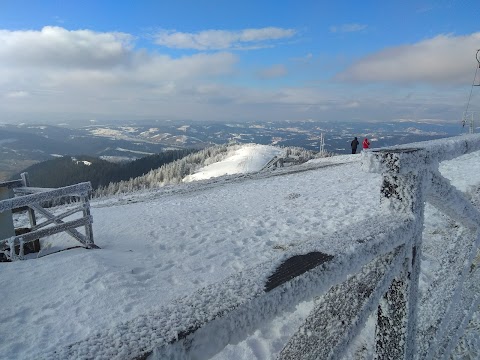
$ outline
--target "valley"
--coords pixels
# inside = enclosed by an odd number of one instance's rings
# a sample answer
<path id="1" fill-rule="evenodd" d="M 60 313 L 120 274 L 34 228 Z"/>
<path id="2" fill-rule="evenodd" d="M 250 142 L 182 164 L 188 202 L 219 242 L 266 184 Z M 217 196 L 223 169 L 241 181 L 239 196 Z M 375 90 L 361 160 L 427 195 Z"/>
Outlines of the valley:
<path id="1" fill-rule="evenodd" d="M 167 150 L 182 149 L 200 149 L 216 144 L 223 144 L 233 141 L 241 143 L 253 143 L 280 146 L 296 146 L 319 152 L 319 139 L 323 132 L 325 140 L 325 151 L 337 154 L 350 154 L 350 142 L 354 136 L 361 138 L 368 137 L 372 143 L 372 147 L 382 147 L 459 135 L 467 130 L 456 123 L 404 120 L 385 123 L 373 122 L 338 122 L 316 121 L 241 122 L 237 123 L 161 121 L 150 120 L 120 123 L 99 123 L 70 126 L 66 124 L 54 125 L 24 124 L 0 124 L 0 181 L 8 180 L 11 176 L 36 163 L 67 155 L 87 155 L 113 162 L 130 161 Z"/>

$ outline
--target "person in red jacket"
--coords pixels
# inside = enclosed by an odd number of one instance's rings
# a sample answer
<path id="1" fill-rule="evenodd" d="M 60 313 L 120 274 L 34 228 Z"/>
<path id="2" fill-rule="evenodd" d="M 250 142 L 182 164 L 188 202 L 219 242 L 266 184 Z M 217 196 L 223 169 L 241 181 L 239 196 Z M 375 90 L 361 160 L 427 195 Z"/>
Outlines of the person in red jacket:
<path id="1" fill-rule="evenodd" d="M 362 146 L 363 146 L 363 150 L 365 150 L 369 148 L 370 144 L 370 143 L 366 137 L 363 141 Z"/>

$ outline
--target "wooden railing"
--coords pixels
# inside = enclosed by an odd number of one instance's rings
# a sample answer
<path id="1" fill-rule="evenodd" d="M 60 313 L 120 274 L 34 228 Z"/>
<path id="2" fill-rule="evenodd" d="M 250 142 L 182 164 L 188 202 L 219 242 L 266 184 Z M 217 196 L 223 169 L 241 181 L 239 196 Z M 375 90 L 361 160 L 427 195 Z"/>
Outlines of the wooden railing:
<path id="1" fill-rule="evenodd" d="M 56 189 L 28 187 L 28 178 L 24 172 L 20 180 L 9 182 L 7 185 L 12 188 L 15 195 L 14 197 L 6 199 L 0 201 L 0 213 L 7 213 L 11 214 L 15 209 L 27 208 L 30 224 L 29 232 L 22 234 L 9 237 L 10 238 L 0 239 L 0 252 L 4 253 L 11 258 L 16 258 L 15 249 L 38 239 L 61 232 L 66 232 L 87 248 L 99 248 L 95 244 L 93 238 L 92 223 L 93 221 L 90 213 L 89 194 L 92 190 L 90 182 L 81 183 Z M 48 208 L 44 207 L 45 204 L 62 201 L 73 197 L 79 201 L 75 203 L 72 207 L 60 213 L 55 214 Z M 83 226 L 85 230 L 83 234 L 75 229 Z M 35 214 L 40 214 L 43 221 L 39 223 Z M 64 221 L 66 217 L 76 217 L 75 219 Z"/>
<path id="2" fill-rule="evenodd" d="M 223 349 L 227 344 L 240 342 L 259 327 L 285 311 L 292 311 L 299 302 L 316 298 L 314 309 L 297 332 L 292 336 L 279 355 L 279 359 L 340 359 L 371 315 L 376 314 L 375 359 L 446 359 L 454 348 L 479 304 L 480 276 L 474 262 L 479 240 L 480 212 L 437 171 L 439 163 L 480 149 L 480 135 L 466 136 L 423 143 L 411 144 L 409 148 L 400 147 L 370 151 L 363 154 L 363 166 L 366 171 L 381 173 L 383 178 L 380 194 L 381 218 L 371 218 L 325 237 L 306 241 L 287 251 L 282 259 L 270 261 L 229 277 L 219 284 L 213 284 L 160 309 L 122 324 L 113 329 L 98 332 L 94 336 L 49 354 L 49 358 L 66 359 L 84 358 L 137 359 L 208 359 Z M 460 259 L 460 270 L 453 282 L 454 286 L 443 294 L 441 310 L 436 308 L 419 322 L 419 285 L 425 200 L 464 227 L 465 235 L 452 245 Z M 335 244 L 330 254 L 323 251 L 325 243 Z M 362 236 L 358 237 L 358 229 L 362 229 Z"/>

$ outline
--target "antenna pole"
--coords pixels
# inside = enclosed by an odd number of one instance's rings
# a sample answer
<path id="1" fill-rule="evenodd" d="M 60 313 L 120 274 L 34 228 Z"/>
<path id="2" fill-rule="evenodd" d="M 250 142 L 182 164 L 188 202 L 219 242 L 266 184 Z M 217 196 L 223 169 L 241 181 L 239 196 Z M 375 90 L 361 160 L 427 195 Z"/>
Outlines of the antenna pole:
<path id="1" fill-rule="evenodd" d="M 324 141 L 324 135 L 322 132 L 320 135 L 320 156 L 323 157 L 325 153 L 324 148 L 325 144 Z"/>
<path id="2" fill-rule="evenodd" d="M 469 96 L 464 114 L 462 122 L 464 126 L 470 114 L 469 133 L 471 134 L 475 133 L 474 132 L 474 112 L 470 113 L 469 111 L 469 107 L 472 96 L 474 86 L 480 86 L 480 84 L 476 85 L 475 83 L 477 76 L 478 69 L 480 68 L 480 49 L 478 49 L 476 53 L 476 58 L 478 65 L 476 68 L 471 87 Z"/>

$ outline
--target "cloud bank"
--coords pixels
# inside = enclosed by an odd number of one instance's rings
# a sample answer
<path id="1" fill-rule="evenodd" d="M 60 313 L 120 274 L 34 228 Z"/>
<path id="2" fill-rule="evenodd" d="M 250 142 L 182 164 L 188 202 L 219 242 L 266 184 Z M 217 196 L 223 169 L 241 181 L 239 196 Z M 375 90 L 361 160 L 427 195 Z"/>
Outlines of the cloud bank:
<path id="1" fill-rule="evenodd" d="M 289 53 L 290 59 L 276 56 L 273 63 L 259 61 L 258 65 L 252 66 L 253 61 L 242 68 L 244 58 L 259 52 L 235 52 L 230 49 L 274 45 L 297 34 L 294 30 L 270 27 L 237 31 L 206 31 L 193 34 L 169 32 L 155 39 L 172 47 L 200 50 L 188 55 L 175 56 L 160 52 L 166 47 L 148 50 L 137 47 L 137 38 L 130 34 L 118 32 L 97 32 L 89 30 L 68 30 L 62 27 L 47 26 L 40 30 L 12 31 L 0 29 L 0 105 L 1 121 L 55 121 L 66 122 L 78 119 L 183 119 L 224 121 L 297 119 L 360 120 L 407 117 L 415 112 L 415 116 L 450 118 L 461 113 L 463 95 L 450 92 L 451 84 L 461 84 L 469 86 L 476 61 L 473 54 L 480 45 L 480 33 L 462 36 L 442 35 L 413 44 L 384 49 L 359 60 L 337 75 L 336 81 L 328 81 L 322 73 L 325 69 L 311 61 L 316 56 L 307 51 L 309 62 L 298 61 L 300 55 Z M 410 88 L 411 82 L 438 86 L 434 94 Z M 275 87 L 276 82 L 284 85 Z"/>
<path id="2" fill-rule="evenodd" d="M 0 31 L 0 99 L 9 99 L 0 103 L 0 109 L 12 112 L 25 110 L 25 103 L 31 111 L 63 111 L 70 108 L 72 113 L 85 109 L 115 112 L 124 107 L 131 111 L 143 101 L 160 100 L 196 86 L 207 79 L 214 82 L 216 78 L 231 73 L 238 60 L 236 55 L 225 52 L 218 52 L 211 54 L 198 54 L 176 58 L 154 52 L 134 48 L 134 36 L 122 33 L 102 33 L 85 30 L 70 31 L 60 27 L 45 27 L 39 31 Z M 119 103 L 112 104 L 109 100 L 115 99 Z"/>
<path id="3" fill-rule="evenodd" d="M 372 54 L 356 62 L 347 69 L 338 75 L 338 79 L 345 81 L 362 82 L 384 82 L 438 84 L 471 84 L 474 68 L 478 65 L 475 59 L 475 53 L 480 47 L 480 32 L 462 36 L 446 35 L 441 35 L 409 45 L 405 45 L 388 48 Z"/>

